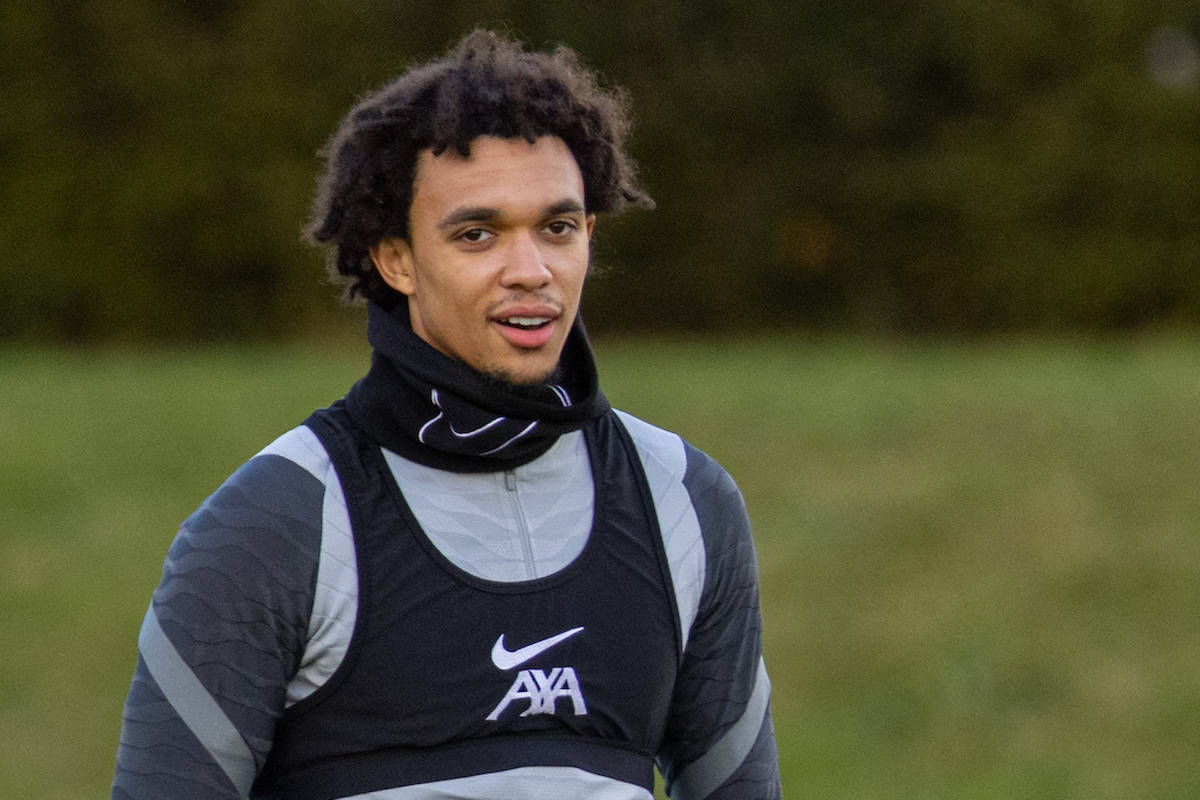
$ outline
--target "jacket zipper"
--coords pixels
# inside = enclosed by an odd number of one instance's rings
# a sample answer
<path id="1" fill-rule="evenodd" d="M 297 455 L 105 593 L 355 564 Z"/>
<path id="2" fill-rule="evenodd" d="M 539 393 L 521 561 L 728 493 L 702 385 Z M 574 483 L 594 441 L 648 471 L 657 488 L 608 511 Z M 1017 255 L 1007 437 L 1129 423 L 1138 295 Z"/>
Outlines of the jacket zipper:
<path id="1" fill-rule="evenodd" d="M 524 514 L 517 488 L 517 479 L 514 471 L 508 469 L 504 474 L 504 484 L 516 524 L 516 534 L 520 543 L 527 579 L 531 580 L 538 577 L 534 556 L 531 536 L 525 514 Z"/>

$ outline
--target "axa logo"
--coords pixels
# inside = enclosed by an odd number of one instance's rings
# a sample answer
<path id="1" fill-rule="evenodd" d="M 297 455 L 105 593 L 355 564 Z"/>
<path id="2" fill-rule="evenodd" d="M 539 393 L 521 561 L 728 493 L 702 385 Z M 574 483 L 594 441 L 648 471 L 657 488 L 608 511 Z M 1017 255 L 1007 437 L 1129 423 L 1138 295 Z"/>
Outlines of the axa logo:
<path id="1" fill-rule="evenodd" d="M 571 666 L 555 667 L 548 671 L 537 669 L 521 669 L 506 694 L 487 717 L 488 721 L 495 721 L 513 702 L 521 700 L 528 701 L 529 705 L 519 716 L 523 717 L 538 714 L 555 714 L 559 699 L 566 699 L 570 701 L 575 715 L 586 715 L 587 710 L 576 672 Z M 491 651 L 491 658 L 497 668 L 506 671 L 513 670 L 563 641 L 583 631 L 584 627 L 576 627 L 511 651 L 505 646 L 504 633 L 498 637 Z"/>

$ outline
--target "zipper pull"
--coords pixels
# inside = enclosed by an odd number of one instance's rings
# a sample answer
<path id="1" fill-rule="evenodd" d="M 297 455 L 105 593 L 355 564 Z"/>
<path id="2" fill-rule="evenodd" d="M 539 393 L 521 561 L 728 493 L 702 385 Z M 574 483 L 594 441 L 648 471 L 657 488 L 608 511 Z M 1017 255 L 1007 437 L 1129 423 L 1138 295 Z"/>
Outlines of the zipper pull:
<path id="1" fill-rule="evenodd" d="M 510 470 L 506 470 L 504 474 L 504 483 L 507 490 L 511 492 L 515 492 L 517 487 L 516 482 L 516 477 L 514 472 Z"/>

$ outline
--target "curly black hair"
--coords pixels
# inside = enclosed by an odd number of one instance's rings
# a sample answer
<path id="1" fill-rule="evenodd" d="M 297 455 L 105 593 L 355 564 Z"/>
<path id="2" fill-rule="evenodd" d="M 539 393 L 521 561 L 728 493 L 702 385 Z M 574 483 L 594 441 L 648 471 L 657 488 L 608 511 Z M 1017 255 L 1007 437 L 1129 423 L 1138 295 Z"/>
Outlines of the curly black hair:
<path id="1" fill-rule="evenodd" d="M 327 162 L 306 236 L 316 244 L 329 245 L 329 273 L 335 283 L 344 284 L 346 301 L 362 297 L 391 308 L 402 296 L 383 281 L 371 262 L 368 250 L 385 237 L 408 238 L 414 171 L 418 155 L 427 148 L 437 156 L 452 146 L 463 157 L 469 156 L 471 142 L 482 135 L 533 140 L 544 135 L 558 136 L 571 150 L 583 177 L 586 212 L 616 212 L 632 206 L 653 207 L 653 200 L 637 185 L 635 165 L 623 147 L 631 124 L 623 91 L 601 89 L 594 73 L 582 66 L 574 51 L 562 46 L 551 53 L 526 52 L 520 44 L 479 28 L 463 38 L 447 56 L 413 68 L 364 99 L 349 112 L 322 153 Z"/>

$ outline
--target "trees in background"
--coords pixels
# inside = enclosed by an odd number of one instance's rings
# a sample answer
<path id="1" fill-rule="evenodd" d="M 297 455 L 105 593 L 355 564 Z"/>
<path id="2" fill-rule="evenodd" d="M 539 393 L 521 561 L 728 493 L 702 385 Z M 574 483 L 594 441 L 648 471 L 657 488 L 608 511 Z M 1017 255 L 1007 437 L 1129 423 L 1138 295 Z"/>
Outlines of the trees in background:
<path id="1" fill-rule="evenodd" d="M 611 83 L 628 87 L 638 122 L 632 145 L 658 209 L 602 221 L 596 246 L 598 274 L 584 303 L 592 328 L 724 330 L 785 324 L 890 331 L 1101 329 L 1200 323 L 1200 14 L 1193 3 L 1132 0 L 979 4 L 969 0 L 638 3 L 618 0 L 590 10 L 575 4 L 482 0 L 468 8 L 387 0 L 295 4 L 276 0 L 32 1 L 0 9 L 0 67 L 5 111 L 0 122 L 0 336 L 61 339 L 199 339 L 287 334 L 321 329 L 337 316 L 336 291 L 322 280 L 323 259 L 299 238 L 320 164 L 314 154 L 358 95 L 443 49 L 476 23 L 505 29 L 537 47 L 566 42 Z"/>

